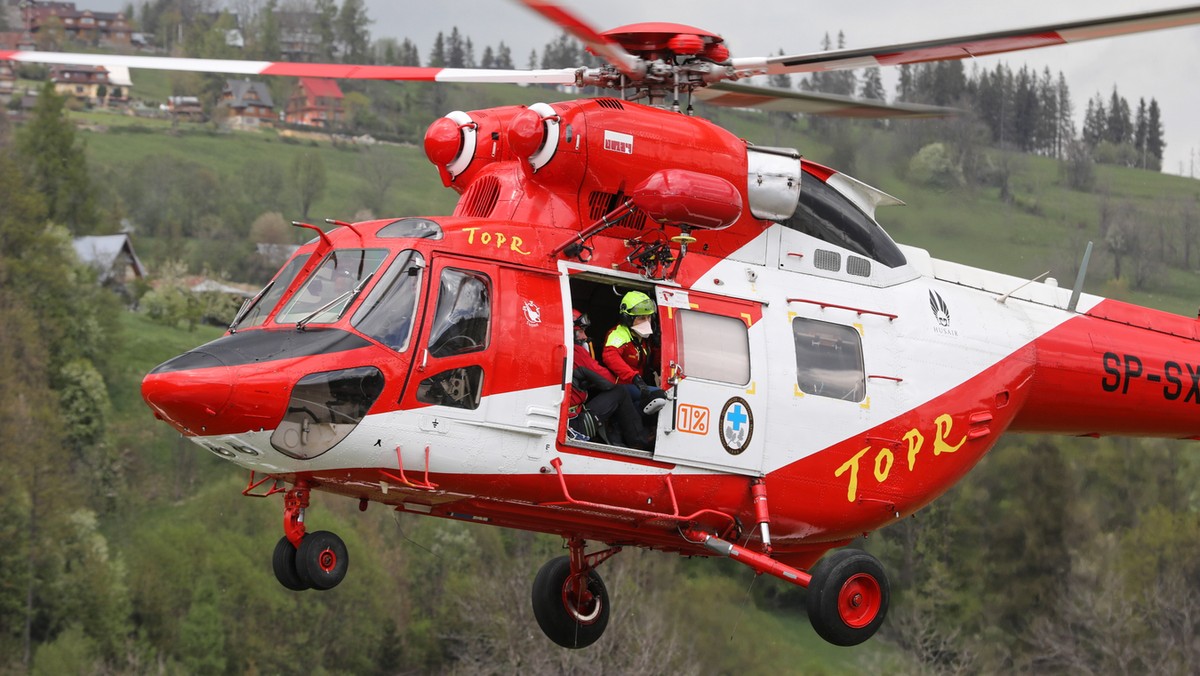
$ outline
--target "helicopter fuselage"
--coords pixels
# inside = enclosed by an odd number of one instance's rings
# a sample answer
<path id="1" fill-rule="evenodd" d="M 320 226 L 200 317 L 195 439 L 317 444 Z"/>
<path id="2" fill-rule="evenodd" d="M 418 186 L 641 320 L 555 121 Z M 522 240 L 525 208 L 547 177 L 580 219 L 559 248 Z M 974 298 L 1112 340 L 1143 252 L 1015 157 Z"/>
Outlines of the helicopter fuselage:
<path id="1" fill-rule="evenodd" d="M 144 379 L 143 395 L 158 415 L 207 450 L 260 474 L 400 510 L 690 554 L 712 553 L 682 534 L 697 527 L 719 534 L 734 534 L 803 569 L 830 548 L 916 512 L 957 482 L 1008 431 L 1196 437 L 1200 432 L 1200 354 L 1196 321 L 1084 294 L 1070 307 L 1070 290 L 933 259 L 923 250 L 895 245 L 874 220 L 874 209 L 895 199 L 790 152 L 755 149 L 707 122 L 626 102 L 587 101 L 453 114 L 432 127 L 425 147 L 448 185 L 464 194 L 454 216 L 379 220 L 338 227 L 302 247 L 225 336 L 163 364 Z M 648 422 L 657 431 L 651 451 L 569 436 L 573 307 L 592 315 L 597 351 L 617 318 L 619 292 L 641 290 L 657 301 L 658 378 L 671 403 Z M 724 189 L 747 207 L 732 214 L 717 203 Z M 684 191 L 648 186 L 657 174 Z"/>

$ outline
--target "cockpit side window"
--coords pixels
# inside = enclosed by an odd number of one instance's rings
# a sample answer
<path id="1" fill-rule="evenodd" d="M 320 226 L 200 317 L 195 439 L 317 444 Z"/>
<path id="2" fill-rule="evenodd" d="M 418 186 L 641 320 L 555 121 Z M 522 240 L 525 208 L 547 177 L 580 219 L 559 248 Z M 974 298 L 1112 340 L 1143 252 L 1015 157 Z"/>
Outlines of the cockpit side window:
<path id="1" fill-rule="evenodd" d="M 428 343 L 430 356 L 439 358 L 486 349 L 488 343 L 491 308 L 490 282 L 484 274 L 449 268 L 441 273 L 437 305 Z"/>
<path id="2" fill-rule="evenodd" d="M 412 333 L 423 270 L 425 266 L 424 260 L 420 253 L 413 251 L 404 251 L 399 254 L 353 316 L 351 322 L 354 327 L 364 334 L 399 352 L 407 350 Z"/>
<path id="3" fill-rule="evenodd" d="M 261 325 L 280 300 L 307 260 L 309 256 L 302 255 L 293 258 L 259 294 L 241 314 L 233 324 L 232 328 L 243 329 Z"/>
<path id="4" fill-rule="evenodd" d="M 844 196 L 826 182 L 808 176 L 802 185 L 798 204 L 794 215 L 782 223 L 787 227 L 844 248 L 893 268 L 904 265 L 906 260 L 901 251 L 881 227 Z"/>
<path id="5" fill-rule="evenodd" d="M 354 300 L 357 291 L 361 291 L 388 255 L 387 249 L 343 249 L 331 251 L 275 319 L 278 324 L 293 323 L 331 323 L 337 321 Z"/>

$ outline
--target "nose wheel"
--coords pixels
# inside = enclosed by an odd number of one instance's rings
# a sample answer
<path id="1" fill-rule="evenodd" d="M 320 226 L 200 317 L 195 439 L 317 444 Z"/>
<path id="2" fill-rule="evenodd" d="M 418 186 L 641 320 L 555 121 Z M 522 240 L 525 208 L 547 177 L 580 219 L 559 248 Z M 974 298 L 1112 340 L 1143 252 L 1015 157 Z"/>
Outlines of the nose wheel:
<path id="1" fill-rule="evenodd" d="M 330 531 L 305 532 L 303 514 L 308 505 L 308 488 L 302 483 L 298 483 L 296 487 L 288 491 L 285 497 L 284 524 L 285 534 L 276 545 L 272 559 L 274 573 L 281 585 L 290 590 L 301 591 L 308 589 L 328 590 L 336 586 L 344 579 L 348 569 L 349 560 L 347 548 L 340 537 Z"/>

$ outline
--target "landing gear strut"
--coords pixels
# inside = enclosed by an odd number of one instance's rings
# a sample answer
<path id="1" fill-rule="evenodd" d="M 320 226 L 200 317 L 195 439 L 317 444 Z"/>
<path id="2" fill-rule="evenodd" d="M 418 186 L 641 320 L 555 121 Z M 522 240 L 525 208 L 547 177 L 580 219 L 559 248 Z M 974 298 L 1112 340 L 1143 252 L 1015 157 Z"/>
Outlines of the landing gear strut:
<path id="1" fill-rule="evenodd" d="M 279 540 L 274 551 L 272 560 L 275 577 L 285 588 L 295 591 L 310 589 L 330 590 L 343 580 L 347 572 L 349 560 L 347 549 L 340 537 L 330 531 L 318 531 L 310 534 L 305 532 L 304 513 L 309 503 L 309 490 L 306 482 L 300 480 L 285 496 L 284 525 L 285 536 Z"/>
<path id="2" fill-rule="evenodd" d="M 818 562 L 809 573 L 796 569 L 768 556 L 742 547 L 697 530 L 689 530 L 684 535 L 689 541 L 701 544 L 715 552 L 738 561 L 761 573 L 767 573 L 808 589 L 806 603 L 810 621 L 815 631 L 828 642 L 841 646 L 852 646 L 864 642 L 876 633 L 884 621 L 890 602 L 890 586 L 882 565 L 874 556 L 860 550 L 844 549 L 831 553 Z"/>
<path id="3" fill-rule="evenodd" d="M 601 637 L 607 625 L 610 612 L 608 592 L 595 567 L 619 551 L 619 546 L 591 554 L 584 554 L 585 544 L 582 539 L 573 538 L 569 541 L 570 555 L 549 560 L 539 571 L 533 584 L 532 602 L 535 618 L 546 636 L 562 647 L 576 649 L 588 647 Z"/>

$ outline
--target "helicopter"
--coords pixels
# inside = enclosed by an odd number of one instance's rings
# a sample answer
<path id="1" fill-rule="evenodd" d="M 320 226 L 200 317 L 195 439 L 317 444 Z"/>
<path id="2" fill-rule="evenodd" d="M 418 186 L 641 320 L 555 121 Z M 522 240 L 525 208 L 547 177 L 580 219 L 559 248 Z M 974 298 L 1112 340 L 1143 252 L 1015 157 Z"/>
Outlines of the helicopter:
<path id="1" fill-rule="evenodd" d="M 448 113 L 428 127 L 423 148 L 445 186 L 461 195 L 452 214 L 296 225 L 315 233 L 243 307 L 224 336 L 162 363 L 143 378 L 142 395 L 154 414 L 198 446 L 250 472 L 244 496 L 283 496 L 283 533 L 271 555 L 275 577 L 288 590 L 330 590 L 346 578 L 350 553 L 336 533 L 309 529 L 310 493 L 320 491 L 403 512 L 559 535 L 569 551 L 537 572 L 531 598 L 536 622 L 552 642 L 573 650 L 596 644 L 607 627 L 612 603 L 598 567 L 628 546 L 698 557 L 723 557 L 807 589 L 805 604 L 815 632 L 836 646 L 858 645 L 878 632 L 890 607 L 890 587 L 883 563 L 848 543 L 919 511 L 959 481 L 1008 432 L 1200 438 L 1200 322 L 1082 292 L 1082 271 L 1073 289 L 957 264 L 894 242 L 874 215 L 901 200 L 788 148 L 757 146 L 693 114 L 691 102 L 874 116 L 943 116 L 947 109 L 747 86 L 746 77 L 948 60 L 1200 23 L 1200 6 L 883 47 L 764 57 L 735 57 L 717 33 L 677 23 L 639 23 L 599 32 L 555 1 L 524 0 L 523 4 L 569 32 L 604 61 L 597 67 L 524 71 L 262 62 L 43 52 L 0 52 L 0 60 L 266 75 L 415 81 L 541 83 L 612 90 L 611 96 Z M 625 393 L 652 401 L 634 410 L 650 435 L 630 440 L 590 412 L 576 345 L 611 346 L 607 327 L 629 327 L 636 315 L 647 319 L 645 375 Z M 642 315 L 631 314 L 629 299 L 646 299 Z"/>

